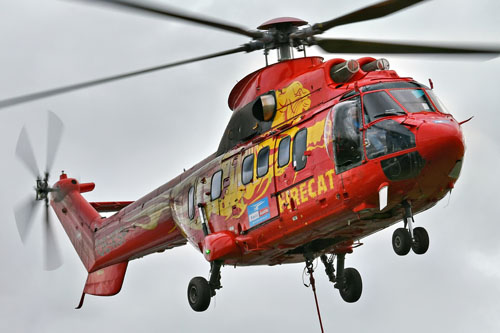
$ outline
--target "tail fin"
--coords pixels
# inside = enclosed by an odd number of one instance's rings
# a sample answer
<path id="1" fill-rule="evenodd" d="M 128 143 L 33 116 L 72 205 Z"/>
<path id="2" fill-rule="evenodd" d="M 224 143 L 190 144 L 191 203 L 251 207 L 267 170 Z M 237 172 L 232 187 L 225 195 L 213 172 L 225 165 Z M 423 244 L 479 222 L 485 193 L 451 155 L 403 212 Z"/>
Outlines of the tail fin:
<path id="1" fill-rule="evenodd" d="M 128 263 L 129 262 L 124 262 L 113 265 L 104 268 L 91 273 L 89 273 L 79 304 L 75 309 L 80 309 L 83 305 L 85 295 L 88 294 L 99 296 L 111 296 L 117 294 L 121 289 L 123 282 Z"/>
<path id="2" fill-rule="evenodd" d="M 81 193 L 92 191 L 95 186 L 93 183 L 79 183 L 74 179 L 68 178 L 64 173 L 60 176 L 60 180 L 53 186 L 55 190 L 52 194 L 51 205 L 64 228 L 73 245 L 85 267 L 89 272 L 93 270 L 95 261 L 94 230 L 102 223 L 102 219 L 100 215 L 89 202 L 84 199 Z"/>
<path id="3" fill-rule="evenodd" d="M 117 294 L 121 290 L 128 262 L 118 263 L 95 271 L 96 256 L 95 253 L 95 239 L 94 234 L 98 227 L 102 224 L 103 220 L 99 213 L 90 202 L 84 199 L 81 193 L 92 191 L 95 187 L 94 183 L 79 183 L 74 179 L 68 178 L 64 173 L 60 176 L 60 180 L 54 185 L 54 191 L 52 197 L 51 204 L 66 232 L 85 267 L 89 273 L 87 279 L 80 302 L 77 309 L 81 308 L 86 294 L 101 296 L 109 296 Z"/>

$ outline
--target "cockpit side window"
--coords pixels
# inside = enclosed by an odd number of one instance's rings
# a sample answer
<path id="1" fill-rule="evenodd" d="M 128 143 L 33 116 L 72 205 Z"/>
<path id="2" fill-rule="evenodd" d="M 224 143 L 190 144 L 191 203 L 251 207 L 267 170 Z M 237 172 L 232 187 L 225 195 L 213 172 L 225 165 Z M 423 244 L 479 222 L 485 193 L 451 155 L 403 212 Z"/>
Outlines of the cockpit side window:
<path id="1" fill-rule="evenodd" d="M 435 111 L 432 104 L 425 93 L 422 89 L 393 89 L 389 91 L 395 98 L 407 111 L 411 113 L 424 112 L 428 112 Z"/>
<path id="2" fill-rule="evenodd" d="M 443 103 L 434 93 L 432 90 L 428 89 L 426 89 L 426 92 L 434 104 L 440 112 L 448 114 L 450 113 L 446 106 Z"/>
<path id="3" fill-rule="evenodd" d="M 333 141 L 336 165 L 338 173 L 348 170 L 358 165 L 362 162 L 363 157 L 362 136 L 360 131 L 362 124 L 360 108 L 360 101 L 358 97 L 338 104 L 333 109 L 334 114 L 333 133 L 334 138 Z"/>

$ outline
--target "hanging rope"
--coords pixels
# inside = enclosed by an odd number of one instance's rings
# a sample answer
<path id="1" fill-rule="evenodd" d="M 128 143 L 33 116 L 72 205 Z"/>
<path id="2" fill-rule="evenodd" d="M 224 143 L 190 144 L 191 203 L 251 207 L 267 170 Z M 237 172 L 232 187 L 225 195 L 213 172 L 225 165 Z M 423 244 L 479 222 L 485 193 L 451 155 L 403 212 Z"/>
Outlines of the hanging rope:
<path id="1" fill-rule="evenodd" d="M 311 286 L 313 291 L 316 307 L 319 321 L 321 330 L 322 333 L 324 333 L 320 311 L 319 304 L 317 298 L 317 296 L 315 284 L 315 280 L 313 276 L 314 269 L 312 261 L 306 261 L 306 265 L 307 273 L 309 276 L 310 283 L 309 285 L 303 284 L 307 287 Z"/>

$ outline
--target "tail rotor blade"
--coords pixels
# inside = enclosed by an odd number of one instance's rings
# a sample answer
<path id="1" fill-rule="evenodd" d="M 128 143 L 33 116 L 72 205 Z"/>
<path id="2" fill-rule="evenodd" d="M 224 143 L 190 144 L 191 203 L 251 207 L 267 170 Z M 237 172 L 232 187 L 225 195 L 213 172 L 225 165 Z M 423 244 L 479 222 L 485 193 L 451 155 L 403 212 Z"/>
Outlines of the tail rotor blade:
<path id="1" fill-rule="evenodd" d="M 14 211 L 17 228 L 21 239 L 24 244 L 26 239 L 28 234 L 32 227 L 32 223 L 33 219 L 32 218 L 36 209 L 38 205 L 38 201 L 37 201 L 30 197 L 23 201 L 22 203 L 15 207 Z"/>
<path id="2" fill-rule="evenodd" d="M 47 148 L 47 152 L 46 167 L 45 171 L 48 173 L 51 171 L 57 150 L 59 146 L 64 126 L 62 122 L 58 116 L 49 110 L 48 115 L 48 127 Z"/>
<path id="3" fill-rule="evenodd" d="M 55 235 L 51 225 L 50 218 L 49 205 L 48 207 L 48 203 L 45 208 L 45 269 L 50 271 L 56 269 L 61 266 L 62 262 L 59 250 L 57 244 Z"/>
<path id="4" fill-rule="evenodd" d="M 16 148 L 16 155 L 24 164 L 29 171 L 37 178 L 39 178 L 39 171 L 31 143 L 28 136 L 25 128 L 23 127 L 19 136 Z"/>

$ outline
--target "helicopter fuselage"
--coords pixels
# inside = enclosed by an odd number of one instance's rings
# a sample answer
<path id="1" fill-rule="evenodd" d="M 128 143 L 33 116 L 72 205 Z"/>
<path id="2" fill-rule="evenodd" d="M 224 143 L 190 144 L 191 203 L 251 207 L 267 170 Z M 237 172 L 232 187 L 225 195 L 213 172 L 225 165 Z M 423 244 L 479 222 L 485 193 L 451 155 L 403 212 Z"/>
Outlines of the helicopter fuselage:
<path id="1" fill-rule="evenodd" d="M 270 265 L 301 262 L 308 256 L 316 257 L 324 253 L 347 253 L 360 244 L 359 240 L 404 219 L 403 202 L 410 202 L 415 214 L 433 206 L 449 192 L 458 178 L 465 148 L 460 125 L 443 107 L 430 89 L 408 78 L 401 78 L 393 71 L 387 69 L 366 71 L 359 69 L 347 82 L 339 83 L 332 80 L 332 68 L 346 60 L 336 59 L 324 62 L 318 56 L 281 62 L 252 73 L 236 85 L 228 101 L 235 113 L 272 91 L 276 103 L 272 119 L 256 121 L 239 125 L 236 119 L 226 131 L 218 151 L 171 181 L 105 219 L 79 195 L 85 185 L 63 175 L 55 187 L 58 191 L 51 203 L 89 272 L 155 252 L 186 244 L 187 240 L 204 254 L 207 260 L 233 265 Z M 376 60 L 372 58 L 360 58 L 360 67 Z M 81 213 L 72 215 L 68 208 L 77 205 Z"/>

